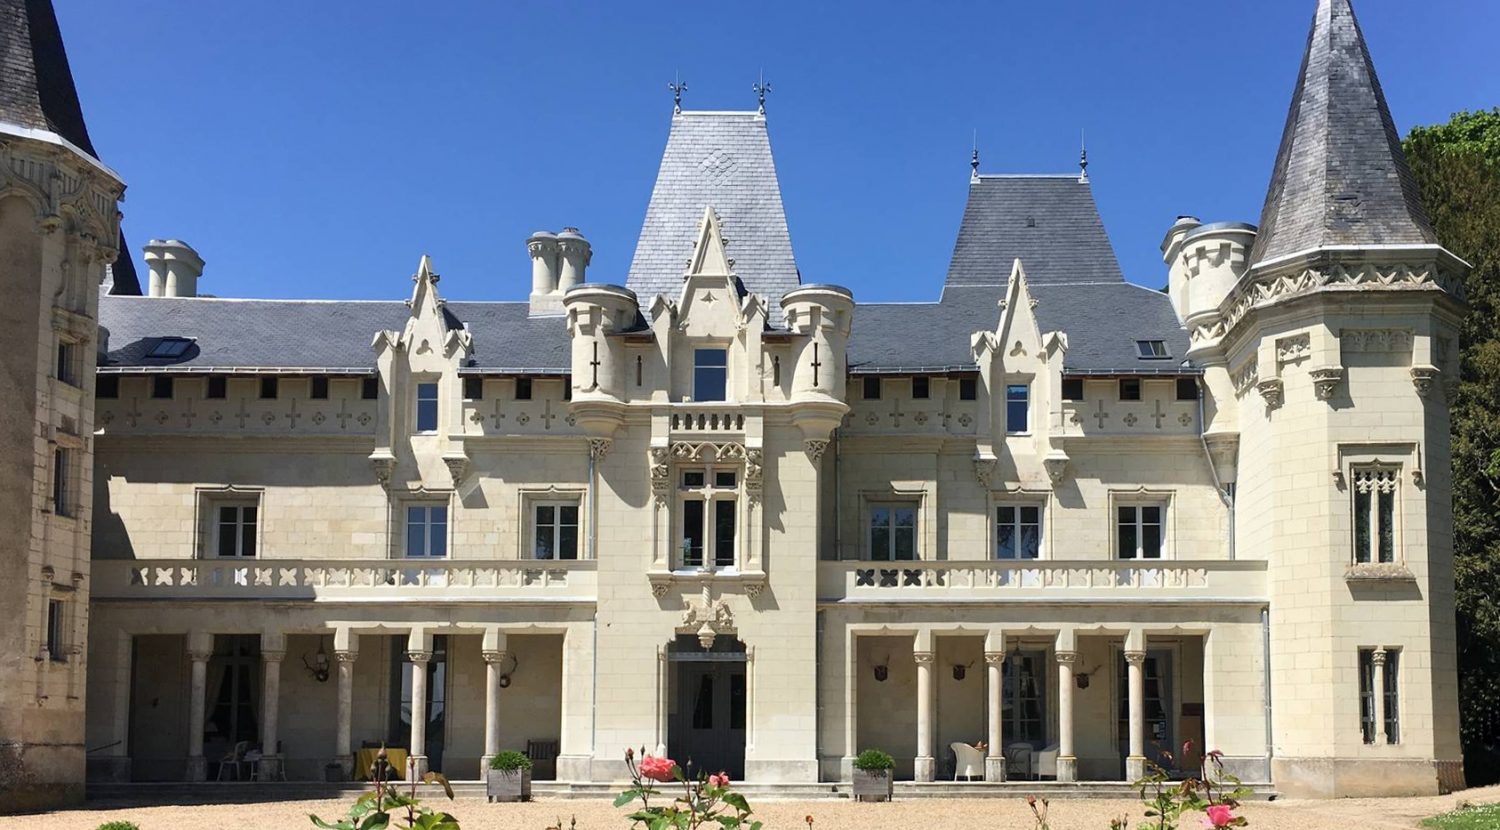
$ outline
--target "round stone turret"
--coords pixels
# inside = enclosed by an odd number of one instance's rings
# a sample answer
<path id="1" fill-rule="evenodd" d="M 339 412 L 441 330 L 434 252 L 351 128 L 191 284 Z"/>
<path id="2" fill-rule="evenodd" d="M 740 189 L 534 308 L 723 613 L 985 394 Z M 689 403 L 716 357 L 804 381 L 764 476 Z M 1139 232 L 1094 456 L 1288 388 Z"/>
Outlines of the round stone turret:
<path id="1" fill-rule="evenodd" d="M 627 361 L 623 339 L 612 335 L 634 327 L 639 317 L 638 299 L 634 292 L 621 286 L 606 284 L 583 284 L 570 290 L 562 297 L 571 338 L 572 396 L 570 408 L 579 426 L 590 435 L 608 438 L 623 420 Z"/>
<path id="2" fill-rule="evenodd" d="M 802 336 L 793 347 L 793 370 L 790 393 L 792 403 L 803 404 L 795 410 L 793 418 L 810 439 L 822 439 L 838 424 L 847 408 L 845 404 L 845 356 L 854 310 L 854 299 L 851 291 L 841 286 L 808 284 L 788 292 L 780 299 L 788 329 Z"/>
<path id="3" fill-rule="evenodd" d="M 1181 217 L 1170 229 L 1162 246 L 1164 260 L 1169 266 L 1169 294 L 1179 319 L 1189 328 L 1214 314 L 1248 268 L 1250 252 L 1256 237 L 1256 226 L 1244 223 L 1228 222 L 1202 224 L 1192 217 Z"/>

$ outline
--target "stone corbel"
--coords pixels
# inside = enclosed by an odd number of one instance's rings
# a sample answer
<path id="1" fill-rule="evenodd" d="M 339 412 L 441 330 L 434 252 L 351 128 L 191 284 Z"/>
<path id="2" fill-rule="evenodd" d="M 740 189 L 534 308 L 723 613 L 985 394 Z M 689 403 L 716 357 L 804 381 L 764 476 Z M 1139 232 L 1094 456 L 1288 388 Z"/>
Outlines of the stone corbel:
<path id="1" fill-rule="evenodd" d="M 828 440 L 810 439 L 804 441 L 804 448 L 807 455 L 812 462 L 816 464 L 820 462 L 821 458 L 829 443 Z"/>
<path id="2" fill-rule="evenodd" d="M 1070 460 L 1066 453 L 1060 450 L 1052 450 L 1042 461 L 1049 478 L 1054 485 L 1060 484 L 1064 479 L 1068 465 Z"/>
<path id="3" fill-rule="evenodd" d="M 369 457 L 377 481 L 383 489 L 389 490 L 396 463 L 395 457 L 385 450 L 378 450 Z"/>
<path id="4" fill-rule="evenodd" d="M 656 505 L 663 508 L 668 505 L 671 491 L 670 470 L 669 462 L 670 456 L 670 447 L 652 447 L 649 449 L 651 486 Z"/>
<path id="5" fill-rule="evenodd" d="M 1410 373 L 1415 389 L 1420 396 L 1427 397 L 1435 382 L 1442 373 L 1437 367 L 1429 365 L 1420 365 L 1411 367 Z"/>
<path id="6" fill-rule="evenodd" d="M 590 459 L 597 463 L 603 461 L 608 454 L 612 446 L 612 440 L 607 438 L 589 438 Z"/>
<path id="7" fill-rule="evenodd" d="M 762 448 L 751 447 L 746 449 L 746 466 L 745 481 L 746 495 L 751 505 L 758 505 L 762 500 L 764 479 L 763 475 L 764 457 Z"/>
<path id="8" fill-rule="evenodd" d="M 1263 398 L 1268 409 L 1278 409 L 1284 404 L 1284 384 L 1280 378 L 1269 378 L 1256 383 L 1256 388 Z"/>
<path id="9" fill-rule="evenodd" d="M 993 477 L 997 461 L 995 458 L 987 458 L 977 457 L 973 459 L 974 471 L 976 478 L 985 490 L 989 490 L 993 489 Z"/>
<path id="10" fill-rule="evenodd" d="M 454 454 L 445 454 L 442 459 L 449 471 L 454 486 L 458 487 L 464 479 L 468 470 L 469 460 L 466 455 L 459 453 Z"/>
<path id="11" fill-rule="evenodd" d="M 1331 400 L 1339 385 L 1344 380 L 1344 368 L 1340 366 L 1325 366 L 1310 370 L 1309 374 L 1313 382 L 1316 396 L 1320 400 L 1327 401 Z"/>

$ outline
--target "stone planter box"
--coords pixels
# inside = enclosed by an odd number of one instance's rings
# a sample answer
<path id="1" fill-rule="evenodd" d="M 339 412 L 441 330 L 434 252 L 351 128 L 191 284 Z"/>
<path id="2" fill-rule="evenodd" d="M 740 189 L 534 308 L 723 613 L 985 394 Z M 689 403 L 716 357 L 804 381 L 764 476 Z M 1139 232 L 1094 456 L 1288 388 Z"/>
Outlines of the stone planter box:
<path id="1" fill-rule="evenodd" d="M 529 801 L 531 797 L 531 770 L 517 770 L 509 771 L 490 769 L 486 771 L 486 793 L 490 802 L 510 802 Z"/>
<path id="2" fill-rule="evenodd" d="M 852 793 L 854 801 L 870 801 L 881 802 L 891 800 L 893 789 L 893 778 L 891 770 L 862 770 L 857 768 L 853 770 Z"/>

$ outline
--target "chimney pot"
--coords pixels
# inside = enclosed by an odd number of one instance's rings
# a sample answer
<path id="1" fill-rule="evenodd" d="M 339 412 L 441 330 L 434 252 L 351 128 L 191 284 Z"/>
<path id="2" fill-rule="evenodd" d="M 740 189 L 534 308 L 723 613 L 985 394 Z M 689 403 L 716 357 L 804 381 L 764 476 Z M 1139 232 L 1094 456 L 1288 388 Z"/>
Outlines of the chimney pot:
<path id="1" fill-rule="evenodd" d="M 197 283 L 203 272 L 204 260 L 191 246 L 181 240 L 171 239 L 151 239 L 144 248 L 144 257 L 150 270 L 149 297 L 197 297 Z"/>

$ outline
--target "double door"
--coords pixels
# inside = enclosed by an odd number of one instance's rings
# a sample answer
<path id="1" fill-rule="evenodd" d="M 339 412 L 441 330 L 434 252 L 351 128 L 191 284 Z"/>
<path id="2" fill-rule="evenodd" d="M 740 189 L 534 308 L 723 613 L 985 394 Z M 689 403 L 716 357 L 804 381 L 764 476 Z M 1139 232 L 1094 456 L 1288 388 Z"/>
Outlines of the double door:
<path id="1" fill-rule="evenodd" d="M 695 774 L 725 772 L 734 780 L 743 779 L 746 736 L 747 699 L 746 666 L 742 654 L 710 653 L 703 656 L 717 659 L 680 661 L 675 664 L 675 705 L 669 721 L 668 750 L 670 757 Z"/>

